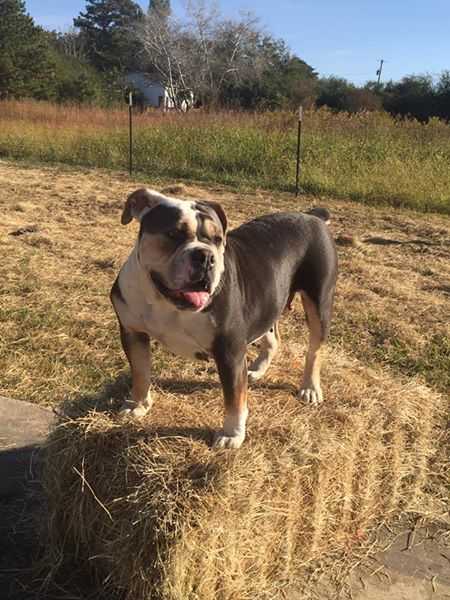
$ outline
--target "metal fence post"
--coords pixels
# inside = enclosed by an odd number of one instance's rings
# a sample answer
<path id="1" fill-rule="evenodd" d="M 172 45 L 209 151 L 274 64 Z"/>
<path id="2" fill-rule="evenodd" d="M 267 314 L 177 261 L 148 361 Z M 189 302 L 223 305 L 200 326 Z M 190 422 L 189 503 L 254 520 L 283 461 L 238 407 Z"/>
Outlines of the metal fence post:
<path id="1" fill-rule="evenodd" d="M 303 108 L 300 104 L 298 114 L 298 122 L 297 145 L 297 152 L 296 175 L 296 182 L 295 195 L 298 196 L 299 192 L 299 182 L 301 163 L 301 142 L 302 132 L 303 112 Z"/>
<path id="2" fill-rule="evenodd" d="M 132 175 L 133 165 L 133 130 L 132 115 L 133 99 L 133 95 L 131 91 L 129 93 L 129 103 L 128 101 L 129 107 L 129 172 L 130 176 Z"/>

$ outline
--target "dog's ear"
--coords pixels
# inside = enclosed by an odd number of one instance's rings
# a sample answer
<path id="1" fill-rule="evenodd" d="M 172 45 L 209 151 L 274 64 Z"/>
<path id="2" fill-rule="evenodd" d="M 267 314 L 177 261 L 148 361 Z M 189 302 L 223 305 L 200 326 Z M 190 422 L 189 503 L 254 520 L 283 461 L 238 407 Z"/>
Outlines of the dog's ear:
<path id="1" fill-rule="evenodd" d="M 202 203 L 206 205 L 215 212 L 220 221 L 221 222 L 224 234 L 226 234 L 227 230 L 228 224 L 227 218 L 223 208 L 222 207 L 219 203 L 212 201 L 207 201 L 203 200 Z"/>
<path id="2" fill-rule="evenodd" d="M 132 193 L 127 199 L 121 217 L 121 223 L 125 225 L 131 222 L 133 218 L 134 218 L 140 221 L 147 212 L 165 200 L 166 197 L 156 191 L 145 188 L 140 188 Z"/>

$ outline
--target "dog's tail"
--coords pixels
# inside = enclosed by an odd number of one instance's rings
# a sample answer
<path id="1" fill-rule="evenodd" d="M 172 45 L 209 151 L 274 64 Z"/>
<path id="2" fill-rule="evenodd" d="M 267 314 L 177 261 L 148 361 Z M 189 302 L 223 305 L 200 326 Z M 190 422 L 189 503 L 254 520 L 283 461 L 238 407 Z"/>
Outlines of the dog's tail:
<path id="1" fill-rule="evenodd" d="M 314 207 L 307 211 L 306 210 L 306 214 L 309 214 L 319 218 L 320 219 L 325 222 L 326 225 L 329 225 L 331 220 L 331 216 L 329 211 L 327 209 L 319 207 Z"/>

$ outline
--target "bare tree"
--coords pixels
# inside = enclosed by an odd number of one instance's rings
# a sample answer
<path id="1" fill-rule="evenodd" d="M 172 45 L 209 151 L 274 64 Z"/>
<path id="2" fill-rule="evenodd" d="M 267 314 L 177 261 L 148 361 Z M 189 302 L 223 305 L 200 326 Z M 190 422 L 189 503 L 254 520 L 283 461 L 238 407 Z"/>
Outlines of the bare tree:
<path id="1" fill-rule="evenodd" d="M 237 82 L 243 78 L 250 78 L 257 77 L 260 71 L 261 54 L 258 50 L 261 38 L 261 32 L 257 18 L 250 13 L 242 13 L 241 18 L 236 20 L 222 18 L 216 5 L 206 5 L 203 0 L 191 0 L 188 6 L 188 13 L 191 19 L 190 26 L 192 36 L 197 43 L 197 62 L 196 67 L 192 72 L 192 79 L 198 92 L 209 100 L 212 104 L 216 104 L 225 84 L 231 82 Z"/>
<path id="2" fill-rule="evenodd" d="M 262 37 L 257 19 L 247 12 L 236 20 L 226 19 L 221 16 L 216 4 L 202 0 L 189 0 L 187 7 L 188 21 L 183 23 L 172 16 L 161 18 L 157 13 L 147 14 L 137 33 L 150 69 L 167 89 L 169 95 L 175 106 L 179 107 L 182 100 L 193 91 L 197 97 L 210 104 L 217 104 L 225 85 L 246 78 L 256 77 L 263 68 L 263 61 L 259 47 Z"/>
<path id="3" fill-rule="evenodd" d="M 179 107 L 181 103 L 180 99 L 189 89 L 188 75 L 184 59 L 185 33 L 180 22 L 173 18 L 162 17 L 156 10 L 146 15 L 142 23 L 138 27 L 137 34 L 141 44 L 146 61 L 149 79 L 156 78 L 163 84 L 175 107 Z"/>
<path id="4" fill-rule="evenodd" d="M 71 26 L 63 31 L 58 32 L 57 42 L 63 53 L 70 57 L 82 60 L 86 59 L 86 45 L 85 40 L 78 29 L 72 26 Z"/>

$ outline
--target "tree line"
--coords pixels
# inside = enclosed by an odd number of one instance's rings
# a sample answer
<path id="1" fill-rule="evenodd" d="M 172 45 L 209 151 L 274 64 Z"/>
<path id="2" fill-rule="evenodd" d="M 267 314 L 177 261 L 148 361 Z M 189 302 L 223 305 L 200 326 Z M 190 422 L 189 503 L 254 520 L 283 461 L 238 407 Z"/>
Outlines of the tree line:
<path id="1" fill-rule="evenodd" d="M 73 26 L 64 32 L 48 31 L 36 25 L 28 14 L 23 0 L 0 0 L 0 99 L 28 97 L 58 102 L 89 103 L 107 105 L 123 101 L 126 85 L 125 74 L 132 72 L 144 72 L 149 80 L 156 79 L 164 85 L 176 107 L 193 94 L 197 106 L 257 110 L 294 109 L 300 104 L 307 106 L 326 106 L 337 111 L 386 110 L 396 115 L 411 116 L 425 121 L 434 116 L 450 120 L 450 71 L 443 72 L 437 81 L 426 75 L 413 75 L 396 82 L 381 84 L 370 82 L 363 86 L 357 86 L 340 77 L 321 78 L 313 67 L 291 52 L 286 43 L 267 33 L 252 14 L 244 14 L 235 19 L 224 17 L 213 3 L 202 0 L 189 0 L 186 17 L 179 19 L 171 11 L 170 0 L 151 0 L 145 12 L 134 0 L 87 0 L 85 9 L 73 21 Z"/>

